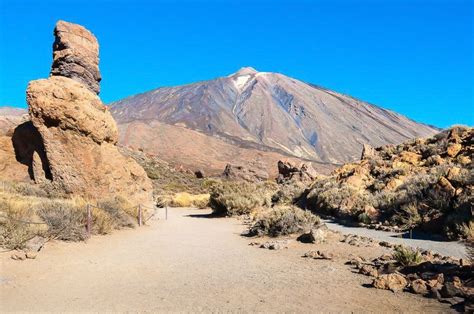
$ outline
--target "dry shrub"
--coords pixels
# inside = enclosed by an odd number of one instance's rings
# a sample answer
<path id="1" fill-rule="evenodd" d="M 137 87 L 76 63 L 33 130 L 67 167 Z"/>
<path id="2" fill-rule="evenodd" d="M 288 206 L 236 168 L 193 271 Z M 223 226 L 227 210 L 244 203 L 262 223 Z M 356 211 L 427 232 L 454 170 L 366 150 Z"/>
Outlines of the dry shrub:
<path id="1" fill-rule="evenodd" d="M 84 208 L 76 206 L 72 201 L 54 200 L 52 201 L 46 201 L 39 205 L 38 208 L 37 213 L 48 226 L 48 232 L 56 238 L 65 241 L 81 241 L 86 239 L 87 237 L 85 226 L 86 212 Z"/>
<path id="2" fill-rule="evenodd" d="M 210 195 L 208 194 L 203 194 L 193 195 L 186 192 L 182 192 L 180 193 L 176 193 L 172 198 L 169 204 L 172 207 L 190 207 L 205 208 L 207 207 L 209 203 L 209 199 Z"/>
<path id="3" fill-rule="evenodd" d="M 268 235 L 272 237 L 278 237 L 276 236 L 286 235 L 309 230 L 320 223 L 320 219 L 309 211 L 306 211 L 294 206 L 277 206 L 261 211 L 256 217 L 256 222 L 249 228 L 249 235 L 259 236 Z"/>
<path id="4" fill-rule="evenodd" d="M 134 228 L 136 224 L 138 216 L 138 207 L 133 205 L 125 198 L 120 196 L 116 196 L 116 197 L 99 201 L 97 204 L 98 209 L 103 211 L 110 216 L 111 220 L 108 219 L 106 215 L 102 215 L 103 220 L 102 224 L 106 225 L 110 224 L 112 229 L 129 228 Z M 147 212 L 143 211 L 141 213 L 145 216 Z"/>
<path id="5" fill-rule="evenodd" d="M 248 214 L 255 208 L 263 206 L 271 206 L 271 196 L 275 193 L 277 189 L 276 185 L 268 182 L 260 183 L 251 183 L 243 181 L 225 181 L 213 187 L 210 197 L 209 205 L 213 209 L 213 213 L 217 215 L 225 215 L 230 216 Z"/>
<path id="6" fill-rule="evenodd" d="M 33 237 L 37 234 L 44 232 L 44 228 L 40 225 L 34 224 L 26 224 L 20 221 L 37 221 L 33 216 L 32 211 L 30 208 L 30 204 L 23 199 L 11 198 L 3 198 L 4 194 L 0 200 L 0 246 L 9 249 L 23 249 L 25 242 Z"/>

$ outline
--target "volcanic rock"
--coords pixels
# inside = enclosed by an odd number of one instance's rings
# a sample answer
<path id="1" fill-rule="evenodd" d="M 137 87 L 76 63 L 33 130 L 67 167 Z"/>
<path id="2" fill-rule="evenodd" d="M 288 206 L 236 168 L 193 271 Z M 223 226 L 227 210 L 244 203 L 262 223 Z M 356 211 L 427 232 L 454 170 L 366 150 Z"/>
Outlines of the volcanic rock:
<path id="1" fill-rule="evenodd" d="M 70 194 L 76 194 L 93 198 L 121 195 L 133 201 L 144 202 L 151 200 L 152 185 L 145 172 L 133 159 L 122 156 L 117 147 L 118 133 L 116 124 L 110 113 L 97 95 L 100 78 L 98 71 L 98 44 L 93 35 L 81 26 L 59 21 L 55 29 L 54 60 L 51 78 L 30 81 L 27 91 L 27 99 L 32 126 L 37 130 L 40 144 L 29 149 L 25 160 L 31 159 L 32 177 L 37 182 L 50 179 L 58 190 Z M 26 150 L 22 148 L 23 156 Z"/>
<path id="2" fill-rule="evenodd" d="M 403 290 L 407 285 L 407 281 L 406 280 L 403 276 L 399 274 L 394 273 L 392 274 L 386 274 L 378 276 L 374 281 L 373 284 L 375 288 L 380 289 L 392 290 L 394 292 Z"/>
<path id="3" fill-rule="evenodd" d="M 289 181 L 295 180 L 304 182 L 308 181 L 312 181 L 317 175 L 316 171 L 309 164 L 303 163 L 298 167 L 290 161 L 283 161 L 279 160 L 277 166 L 278 164 L 278 170 L 279 174 L 277 180 L 278 183 L 283 183 Z"/>
<path id="4" fill-rule="evenodd" d="M 258 166 L 255 167 L 249 166 L 227 164 L 224 170 L 222 175 L 227 179 L 234 180 L 242 180 L 250 182 L 256 182 L 268 180 L 269 176 L 265 170 Z"/>
<path id="5" fill-rule="evenodd" d="M 51 76 L 59 76 L 71 78 L 83 84 L 95 94 L 99 94 L 100 88 L 101 75 L 99 69 L 99 45 L 95 36 L 83 26 L 62 21 L 58 21 L 54 30 L 55 40 L 53 46 L 53 62 L 51 70 Z"/>

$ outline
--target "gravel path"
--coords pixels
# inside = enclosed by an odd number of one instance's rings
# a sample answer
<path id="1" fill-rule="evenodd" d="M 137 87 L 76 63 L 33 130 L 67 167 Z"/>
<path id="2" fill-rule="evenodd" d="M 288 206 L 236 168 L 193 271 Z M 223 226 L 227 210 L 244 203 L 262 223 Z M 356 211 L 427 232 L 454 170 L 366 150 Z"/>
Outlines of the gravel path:
<path id="1" fill-rule="evenodd" d="M 460 258 L 465 258 L 467 253 L 464 245 L 462 242 L 452 241 L 440 241 L 421 239 L 402 238 L 402 233 L 389 232 L 370 229 L 359 227 L 351 227 L 342 225 L 328 220 L 323 220 L 329 228 L 333 230 L 338 231 L 344 234 L 355 234 L 361 236 L 369 237 L 379 241 L 384 241 L 395 244 L 401 244 L 415 248 L 419 248 L 425 250 L 431 250 L 440 254 Z"/>
<path id="2" fill-rule="evenodd" d="M 326 312 L 376 312 L 380 313 L 393 312 L 450 312 L 449 305 L 408 293 L 393 293 L 389 291 L 363 287 L 372 281 L 369 277 L 353 273 L 350 267 L 345 264 L 348 254 L 356 254 L 374 258 L 387 250 L 381 247 L 359 248 L 334 240 L 330 243 L 320 245 L 304 244 L 293 241 L 288 249 L 273 251 L 247 245 L 252 240 L 239 235 L 245 228 L 239 220 L 228 218 L 209 218 L 204 215 L 208 211 L 184 209 L 170 209 L 168 220 L 155 221 L 149 226 L 133 230 L 123 230 L 107 236 L 95 236 L 86 243 L 50 242 L 35 260 L 14 261 L 4 254 L 0 258 L 0 312 L 245 312 L 294 312 L 303 313 Z M 325 250 L 334 254 L 334 260 L 315 260 L 300 257 L 311 249 Z"/>

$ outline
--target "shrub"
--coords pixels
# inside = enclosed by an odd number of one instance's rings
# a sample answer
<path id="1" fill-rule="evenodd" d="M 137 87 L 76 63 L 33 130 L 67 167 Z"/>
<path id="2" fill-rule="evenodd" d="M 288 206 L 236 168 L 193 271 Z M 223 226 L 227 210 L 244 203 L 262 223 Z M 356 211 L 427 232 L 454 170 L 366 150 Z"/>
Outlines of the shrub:
<path id="1" fill-rule="evenodd" d="M 290 205 L 295 203 L 301 198 L 307 187 L 304 183 L 300 182 L 290 182 L 286 184 L 280 184 L 278 190 L 272 197 L 272 202 L 276 204 L 283 204 Z"/>
<path id="2" fill-rule="evenodd" d="M 39 205 L 37 213 L 43 220 L 47 224 L 49 233 L 58 239 L 68 241 L 80 241 L 85 240 L 87 236 L 85 228 L 86 212 L 84 208 L 78 208 L 68 201 L 47 201 Z"/>
<path id="3" fill-rule="evenodd" d="M 22 249 L 26 241 L 33 237 L 37 234 L 42 233 L 44 229 L 42 225 L 32 224 L 26 224 L 20 221 L 34 221 L 38 222 L 33 216 L 33 212 L 30 208 L 30 203 L 21 198 L 11 197 L 7 198 L 2 194 L 0 200 L 0 225 L 0 246 L 9 249 Z"/>
<path id="4" fill-rule="evenodd" d="M 249 228 L 249 235 L 259 235 L 257 236 L 268 235 L 274 237 L 291 234 L 308 230 L 320 223 L 319 217 L 312 214 L 311 212 L 303 210 L 294 206 L 276 206 L 263 211 L 256 216 L 256 222 Z"/>
<path id="5" fill-rule="evenodd" d="M 170 207 L 190 207 L 205 208 L 207 207 L 209 203 L 209 199 L 210 195 L 208 194 L 203 194 L 193 195 L 186 192 L 182 192 L 180 193 L 176 193 L 171 199 L 169 203 Z"/>
<path id="6" fill-rule="evenodd" d="M 262 206 L 271 206 L 271 197 L 276 190 L 276 186 L 269 183 L 251 183 L 243 181 L 225 181 L 213 187 L 210 197 L 209 204 L 212 209 L 214 214 L 230 216 L 248 214 L 255 208 Z"/>
<path id="7" fill-rule="evenodd" d="M 124 228 L 122 227 L 134 228 L 138 217 L 138 207 L 134 206 L 123 197 L 118 196 L 113 198 L 104 200 L 98 202 L 97 207 L 102 210 L 109 214 L 112 219 L 115 229 Z M 144 215 L 147 213 L 143 212 L 142 214 Z"/>
<path id="8" fill-rule="evenodd" d="M 416 265 L 424 261 L 419 251 L 408 247 L 405 247 L 400 245 L 395 247 L 393 255 L 394 260 L 396 260 L 400 265 L 405 266 Z"/>

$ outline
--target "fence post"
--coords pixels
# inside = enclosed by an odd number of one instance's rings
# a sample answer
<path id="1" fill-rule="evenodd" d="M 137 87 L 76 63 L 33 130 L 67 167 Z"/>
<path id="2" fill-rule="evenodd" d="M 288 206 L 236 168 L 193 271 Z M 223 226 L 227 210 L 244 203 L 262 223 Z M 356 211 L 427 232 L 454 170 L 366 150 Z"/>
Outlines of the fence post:
<path id="1" fill-rule="evenodd" d="M 166 204 L 165 209 L 165 220 L 169 219 L 168 218 L 168 207 Z"/>
<path id="2" fill-rule="evenodd" d="M 140 203 L 138 206 L 138 225 L 141 226 L 142 226 L 142 208 Z"/>
<path id="3" fill-rule="evenodd" d="M 89 237 L 91 236 L 92 218 L 91 208 L 90 204 L 87 204 L 87 215 L 86 228 L 87 236 Z"/>

